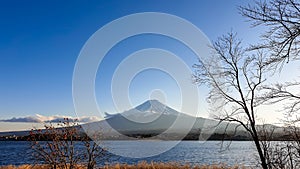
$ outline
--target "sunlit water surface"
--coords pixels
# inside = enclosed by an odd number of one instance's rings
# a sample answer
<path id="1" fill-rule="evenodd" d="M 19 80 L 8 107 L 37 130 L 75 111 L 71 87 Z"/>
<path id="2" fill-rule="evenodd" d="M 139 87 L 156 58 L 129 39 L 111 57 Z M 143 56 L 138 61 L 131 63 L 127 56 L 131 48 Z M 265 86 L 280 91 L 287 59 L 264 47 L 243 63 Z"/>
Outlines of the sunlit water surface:
<path id="1" fill-rule="evenodd" d="M 130 158 L 114 155 L 110 155 L 109 160 L 102 161 L 99 158 L 98 164 L 102 165 L 105 163 L 111 164 L 112 163 L 126 163 L 133 164 L 140 161 L 171 162 L 175 161 L 181 163 L 188 163 L 192 165 L 203 164 L 218 164 L 222 163 L 230 165 L 234 165 L 236 164 L 246 166 L 253 166 L 257 165 L 256 154 L 255 149 L 251 141 L 232 141 L 228 149 L 224 147 L 231 142 L 225 142 L 222 150 L 220 141 L 209 141 L 205 142 L 193 141 L 182 141 L 175 147 L 161 154 L 155 156 L 144 158 Z M 8 164 L 16 165 L 38 163 L 32 156 L 32 152 L 30 148 L 30 142 L 24 141 L 0 141 L 0 165 L 10 165 Z M 121 150 L 127 152 L 132 152 L 137 153 L 140 151 L 132 151 L 133 149 L 143 151 L 147 151 L 147 149 L 159 148 L 167 144 L 172 144 L 172 141 L 105 141 L 103 143 L 104 147 L 108 147 L 112 150 Z M 83 146 L 80 147 L 81 151 L 84 151 Z"/>

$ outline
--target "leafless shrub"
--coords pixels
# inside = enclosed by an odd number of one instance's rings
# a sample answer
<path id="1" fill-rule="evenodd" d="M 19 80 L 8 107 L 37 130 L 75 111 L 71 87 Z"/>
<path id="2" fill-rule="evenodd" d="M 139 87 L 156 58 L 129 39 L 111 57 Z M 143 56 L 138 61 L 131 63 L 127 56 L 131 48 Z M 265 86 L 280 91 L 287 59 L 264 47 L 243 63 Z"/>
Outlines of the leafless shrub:
<path id="1" fill-rule="evenodd" d="M 87 168 L 90 169 L 94 168 L 96 164 L 96 159 L 100 157 L 105 157 L 105 150 L 100 147 L 85 134 L 80 132 L 80 126 L 76 120 L 65 118 L 64 121 L 60 122 L 55 125 L 51 123 L 46 125 L 44 130 L 32 130 L 30 134 L 31 147 L 33 150 L 33 154 L 38 164 L 43 163 L 53 169 L 71 169 L 75 168 L 80 165 L 86 163 Z M 84 147 L 85 150 L 80 149 L 80 147 Z"/>

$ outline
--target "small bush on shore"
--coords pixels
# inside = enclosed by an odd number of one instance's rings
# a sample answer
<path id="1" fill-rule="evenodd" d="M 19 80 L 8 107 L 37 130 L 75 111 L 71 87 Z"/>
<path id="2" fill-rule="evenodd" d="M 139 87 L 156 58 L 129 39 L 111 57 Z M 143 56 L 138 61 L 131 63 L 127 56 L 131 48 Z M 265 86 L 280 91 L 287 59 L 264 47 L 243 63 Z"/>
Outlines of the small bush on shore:
<path id="1" fill-rule="evenodd" d="M 34 152 L 32 154 L 37 164 L 42 163 L 46 165 L 50 169 L 74 169 L 79 167 L 77 166 L 82 166 L 81 168 L 93 169 L 97 165 L 96 163 L 99 159 L 102 160 L 109 158 L 107 154 L 105 149 L 101 148 L 93 139 L 97 140 L 101 135 L 93 130 L 88 131 L 89 135 L 85 134 L 82 134 L 80 130 L 81 128 L 77 119 L 73 120 L 73 119 L 64 118 L 63 120 L 55 124 L 45 124 L 45 129 L 41 130 L 40 129 L 31 131 L 29 141 L 31 141 L 31 148 Z M 80 147 L 80 143 L 84 145 L 84 151 L 77 149 Z M 41 167 L 46 167 L 44 166 L 38 166 Z"/>

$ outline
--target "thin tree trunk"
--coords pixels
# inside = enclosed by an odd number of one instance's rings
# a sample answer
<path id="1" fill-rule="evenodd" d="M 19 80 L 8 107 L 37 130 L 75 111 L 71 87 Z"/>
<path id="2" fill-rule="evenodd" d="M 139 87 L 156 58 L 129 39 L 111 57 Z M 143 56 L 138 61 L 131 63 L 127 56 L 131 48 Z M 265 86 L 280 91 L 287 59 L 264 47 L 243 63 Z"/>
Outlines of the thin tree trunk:
<path id="1" fill-rule="evenodd" d="M 257 150 L 260 158 L 262 168 L 264 169 L 268 169 L 267 162 L 266 164 L 266 159 L 264 155 L 260 144 L 259 141 L 258 135 L 255 127 L 255 123 L 254 125 L 251 125 L 253 132 L 253 139 Z"/>
<path id="2" fill-rule="evenodd" d="M 258 140 L 254 140 L 256 147 L 260 157 L 261 163 L 263 169 L 268 169 L 268 167 L 266 163 L 266 160 L 263 154 L 260 144 Z"/>

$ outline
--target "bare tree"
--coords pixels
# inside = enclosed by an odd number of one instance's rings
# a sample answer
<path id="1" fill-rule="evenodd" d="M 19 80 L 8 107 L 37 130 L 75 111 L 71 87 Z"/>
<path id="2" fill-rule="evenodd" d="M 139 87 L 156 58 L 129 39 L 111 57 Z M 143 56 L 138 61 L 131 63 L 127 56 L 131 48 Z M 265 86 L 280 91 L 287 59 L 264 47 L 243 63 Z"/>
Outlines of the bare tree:
<path id="1" fill-rule="evenodd" d="M 299 59 L 299 45 L 300 41 L 299 37 L 300 33 L 300 2 L 297 0 L 272 0 L 268 1 L 256 1 L 254 5 L 243 6 L 239 7 L 240 13 L 251 21 L 252 21 L 253 26 L 260 26 L 258 25 L 266 26 L 267 30 L 262 36 L 264 43 L 259 45 L 254 45 L 253 48 L 264 48 L 270 50 L 271 57 L 267 60 L 267 64 L 272 64 L 277 66 L 279 63 L 283 63 L 287 62 L 291 59 Z"/>
<path id="2" fill-rule="evenodd" d="M 269 56 L 263 62 L 264 67 L 269 66 L 275 71 L 279 68 L 280 71 L 286 63 L 300 59 L 299 55 L 300 15 L 300 2 L 297 0 L 271 0 L 269 1 L 256 1 L 254 5 L 243 6 L 239 7 L 240 13 L 251 21 L 253 27 L 262 26 L 268 30 L 262 34 L 262 43 L 253 45 L 249 48 L 253 51 L 260 49 L 266 50 Z M 261 141 L 260 143 L 267 163 L 267 167 L 272 168 L 299 168 L 299 136 L 299 129 L 296 124 L 300 122 L 298 114 L 300 107 L 300 99 L 299 88 L 300 82 L 294 81 L 296 82 L 287 82 L 265 85 L 258 85 L 256 93 L 260 92 L 260 95 L 256 95 L 255 102 L 256 105 L 265 104 L 273 105 L 277 103 L 280 103 L 284 105 L 283 109 L 285 114 L 286 133 L 292 141 L 287 141 L 283 142 L 278 145 L 271 144 L 272 137 L 269 135 L 273 132 L 263 130 L 258 130 Z"/>
<path id="3" fill-rule="evenodd" d="M 32 144 L 32 148 L 34 151 L 34 157 L 41 162 L 46 163 L 49 167 L 54 169 L 58 168 L 67 169 L 74 169 L 80 159 L 80 156 L 77 156 L 78 152 L 75 151 L 75 144 L 78 144 L 74 141 L 78 138 L 77 131 L 78 121 L 70 121 L 69 119 L 65 119 L 63 122 L 59 123 L 55 127 L 51 122 L 49 125 L 45 125 L 45 130 L 32 130 L 30 134 L 30 139 Z"/>
<path id="4" fill-rule="evenodd" d="M 250 134 L 254 142 L 260 158 L 262 168 L 267 169 L 266 159 L 259 141 L 259 137 L 256 124 L 257 118 L 256 113 L 256 109 L 259 105 L 256 99 L 258 88 L 264 83 L 268 70 L 264 65 L 264 54 L 262 51 L 250 52 L 241 47 L 241 41 L 236 38 L 236 34 L 230 33 L 223 36 L 214 43 L 212 47 L 214 51 L 210 57 L 209 55 L 207 60 L 199 60 L 198 64 L 194 65 L 195 69 L 194 78 L 196 83 L 201 85 L 206 84 L 210 89 L 208 97 L 208 102 L 214 106 L 214 112 L 221 112 L 215 117 L 221 121 L 235 122 L 244 127 Z"/>
<path id="5" fill-rule="evenodd" d="M 91 169 L 95 167 L 98 158 L 106 158 L 106 151 L 98 145 L 85 134 L 80 131 L 81 127 L 77 120 L 65 118 L 63 121 L 59 122 L 55 125 L 51 123 L 45 125 L 45 129 L 33 130 L 31 131 L 30 136 L 31 146 L 33 150 L 33 154 L 38 163 L 43 163 L 48 164 L 49 168 L 56 169 L 72 169 L 84 164 L 86 164 L 87 169 Z M 98 140 L 99 133 L 95 133 L 93 136 L 97 137 Z"/>

